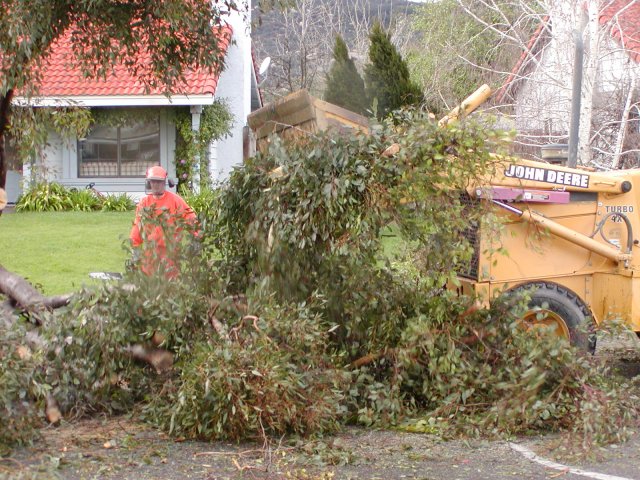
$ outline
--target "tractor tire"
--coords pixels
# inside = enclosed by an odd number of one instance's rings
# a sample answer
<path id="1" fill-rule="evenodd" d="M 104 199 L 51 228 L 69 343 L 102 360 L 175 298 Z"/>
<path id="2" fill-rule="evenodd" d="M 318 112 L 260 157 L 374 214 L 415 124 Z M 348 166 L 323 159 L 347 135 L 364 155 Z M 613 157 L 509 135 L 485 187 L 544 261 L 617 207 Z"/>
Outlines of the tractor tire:
<path id="1" fill-rule="evenodd" d="M 558 335 L 566 338 L 576 347 L 591 354 L 595 352 L 596 343 L 595 326 L 591 312 L 585 303 L 572 291 L 560 285 L 549 282 L 533 282 L 516 287 L 512 292 L 519 292 L 525 290 L 530 291 L 529 309 L 523 317 L 523 322 L 532 328 L 539 324 L 543 324 L 555 328 Z"/>

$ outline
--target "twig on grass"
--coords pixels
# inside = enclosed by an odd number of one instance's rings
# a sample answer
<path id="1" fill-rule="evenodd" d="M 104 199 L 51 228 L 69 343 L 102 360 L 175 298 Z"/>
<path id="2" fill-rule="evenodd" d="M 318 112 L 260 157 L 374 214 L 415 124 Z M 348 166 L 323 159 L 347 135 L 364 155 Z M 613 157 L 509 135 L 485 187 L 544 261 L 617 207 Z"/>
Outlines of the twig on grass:
<path id="1" fill-rule="evenodd" d="M 195 457 L 211 455 L 215 455 L 226 456 L 226 455 L 233 456 L 239 456 L 262 452 L 262 449 L 250 449 L 252 450 L 247 450 L 240 452 L 225 452 L 217 451 L 197 452 L 192 455 Z"/>

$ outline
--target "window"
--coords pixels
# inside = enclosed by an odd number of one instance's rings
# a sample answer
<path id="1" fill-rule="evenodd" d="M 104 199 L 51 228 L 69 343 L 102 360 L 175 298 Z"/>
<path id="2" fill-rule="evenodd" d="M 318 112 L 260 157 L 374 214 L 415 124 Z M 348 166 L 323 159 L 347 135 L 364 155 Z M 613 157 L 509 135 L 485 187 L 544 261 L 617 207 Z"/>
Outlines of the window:
<path id="1" fill-rule="evenodd" d="M 94 126 L 86 138 L 78 142 L 78 177 L 143 177 L 149 167 L 160 164 L 160 134 L 159 119 L 141 121 L 118 127 L 99 125 Z"/>

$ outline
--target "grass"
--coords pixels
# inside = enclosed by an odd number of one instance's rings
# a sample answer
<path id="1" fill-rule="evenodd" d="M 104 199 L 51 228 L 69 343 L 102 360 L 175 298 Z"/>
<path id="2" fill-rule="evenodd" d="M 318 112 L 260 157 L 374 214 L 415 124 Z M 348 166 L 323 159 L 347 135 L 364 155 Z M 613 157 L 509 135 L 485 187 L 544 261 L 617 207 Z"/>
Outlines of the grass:
<path id="1" fill-rule="evenodd" d="M 127 241 L 134 214 L 133 212 L 26 212 L 24 213 L 5 213 L 0 216 L 0 265 L 10 271 L 23 276 L 47 295 L 53 295 L 71 292 L 86 284 L 93 284 L 100 281 L 91 279 L 88 274 L 95 271 L 123 272 L 127 252 L 123 248 L 123 242 Z M 392 259 L 402 243 L 396 235 L 396 229 L 390 228 L 385 231 L 383 241 L 383 252 Z"/>
<path id="2" fill-rule="evenodd" d="M 127 253 L 123 248 L 123 244 L 127 239 L 134 216 L 133 212 L 47 212 L 45 213 L 4 213 L 0 218 L 0 264 L 5 268 L 26 278 L 48 295 L 67 293 L 78 289 L 84 284 L 92 284 L 99 281 L 88 278 L 89 272 L 98 271 L 123 272 Z"/>

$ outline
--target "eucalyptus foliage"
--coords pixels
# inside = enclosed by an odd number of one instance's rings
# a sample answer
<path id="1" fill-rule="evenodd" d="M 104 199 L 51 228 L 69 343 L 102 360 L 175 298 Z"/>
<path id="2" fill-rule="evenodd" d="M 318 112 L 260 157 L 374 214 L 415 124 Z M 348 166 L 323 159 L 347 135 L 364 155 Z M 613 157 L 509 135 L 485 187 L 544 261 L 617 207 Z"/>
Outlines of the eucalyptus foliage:
<path id="1" fill-rule="evenodd" d="M 340 358 L 327 351 L 330 336 L 321 317 L 302 303 L 278 306 L 266 306 L 255 325 L 250 324 L 254 319 L 240 320 L 230 331 L 232 342 L 209 341 L 198 344 L 193 355 L 180 365 L 180 377 L 173 388 L 165 387 L 169 398 L 154 398 L 146 413 L 171 433 L 182 436 L 212 439 L 241 439 L 251 432 L 266 432 L 271 435 L 288 433 L 307 434 L 337 430 L 346 411 L 343 405 L 343 394 L 348 376 L 340 367 Z"/>
<path id="2" fill-rule="evenodd" d="M 59 135 L 63 139 L 82 137 L 88 133 L 93 120 L 91 109 L 79 107 L 61 107 L 33 108 L 21 106 L 12 109 L 11 122 L 8 128 L 11 141 L 15 147 L 17 160 L 21 166 L 23 162 L 29 162 L 36 158 L 41 157 L 44 148 L 49 140 L 49 132 L 51 131 Z M 32 173 L 38 176 L 40 172 L 36 170 Z M 41 179 L 35 177 L 36 183 Z"/>
<path id="3" fill-rule="evenodd" d="M 470 258 L 473 250 L 463 234 L 469 224 L 491 216 L 481 205 L 470 206 L 461 193 L 478 178 L 494 173 L 494 152 L 500 153 L 511 135 L 492 129 L 489 124 L 463 121 L 440 129 L 432 116 L 419 111 L 400 111 L 383 123 L 372 125 L 368 134 L 336 135 L 331 132 L 271 142 L 269 149 L 235 170 L 225 189 L 202 196 L 203 212 L 195 236 L 180 235 L 180 244 L 168 246 L 182 275 L 178 278 L 142 275 L 133 263 L 124 281 L 80 292 L 69 307 L 41 328 L 46 341 L 33 353 L 43 359 L 33 378 L 20 374 L 1 395 L 6 405 L 17 405 L 21 396 L 37 404 L 49 389 L 68 416 L 96 411 L 121 412 L 139 408 L 144 418 L 178 437 L 238 440 L 287 434 L 314 435 L 331 432 L 346 424 L 399 425 L 418 431 L 446 430 L 450 433 L 503 435 L 540 430 L 569 431 L 585 445 L 623 440 L 637 422 L 638 402 L 631 389 L 616 382 L 590 358 L 581 355 L 560 340 L 547 337 L 544 331 L 525 332 L 518 321 L 523 307 L 514 297 L 496 301 L 486 310 L 469 309 L 473 299 L 456 298 L 443 287 Z M 174 355 L 173 370 L 159 372 L 131 360 L 131 345 L 152 343 Z M 391 259 L 382 243 L 389 231 L 401 238 Z M 25 385 L 44 385 L 34 392 Z"/>
<path id="4" fill-rule="evenodd" d="M 42 417 L 32 399 L 46 395 L 46 387 L 41 389 L 34 381 L 41 357 L 31 355 L 26 348 L 19 349 L 15 348 L 22 341 L 27 330 L 24 326 L 19 325 L 9 328 L 0 323 L 0 383 L 1 387 L 0 392 L 0 455 L 4 454 L 7 446 L 16 443 L 20 444 L 29 442 L 37 433 L 37 428 L 42 426 Z"/>

